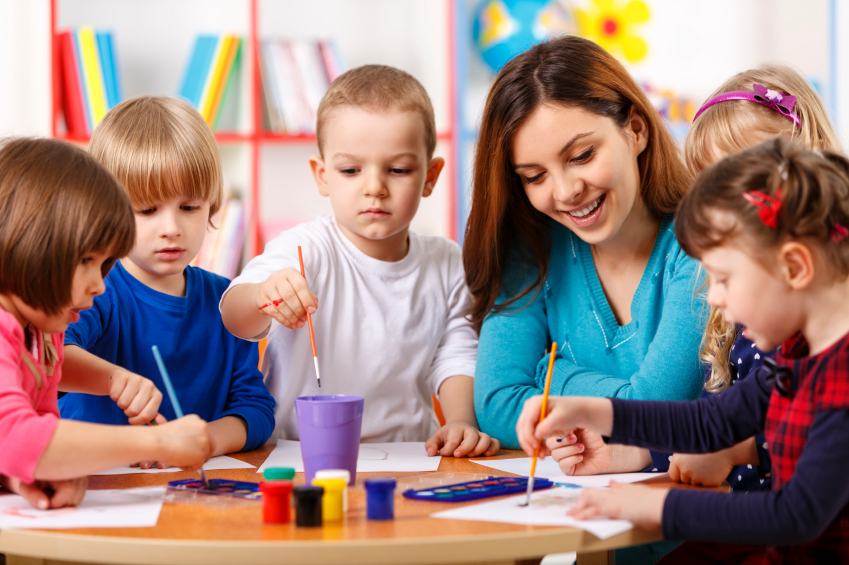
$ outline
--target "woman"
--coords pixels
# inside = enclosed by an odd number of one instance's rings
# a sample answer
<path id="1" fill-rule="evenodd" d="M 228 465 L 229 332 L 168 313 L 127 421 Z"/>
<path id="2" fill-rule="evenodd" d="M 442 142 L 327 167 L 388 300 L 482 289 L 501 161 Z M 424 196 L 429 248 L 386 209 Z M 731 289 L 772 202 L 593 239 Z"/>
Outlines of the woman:
<path id="1" fill-rule="evenodd" d="M 482 429 L 510 448 L 518 448 L 514 428 L 524 400 L 543 391 L 547 345 L 558 342 L 557 360 L 552 379 L 552 394 L 665 400 L 698 398 L 704 379 L 697 354 L 704 325 L 702 300 L 697 298 L 698 264 L 681 251 L 672 231 L 672 213 L 692 181 L 662 120 L 623 66 L 593 42 L 569 36 L 539 44 L 509 62 L 499 73 L 486 103 L 475 165 L 473 201 L 466 234 L 464 254 L 468 285 L 475 299 L 471 318 L 481 332 L 475 386 L 476 411 Z M 553 455 L 567 475 L 657 469 L 669 456 L 653 465 L 647 450 L 605 446 L 599 438 L 578 433 L 566 438 L 552 438 Z"/>

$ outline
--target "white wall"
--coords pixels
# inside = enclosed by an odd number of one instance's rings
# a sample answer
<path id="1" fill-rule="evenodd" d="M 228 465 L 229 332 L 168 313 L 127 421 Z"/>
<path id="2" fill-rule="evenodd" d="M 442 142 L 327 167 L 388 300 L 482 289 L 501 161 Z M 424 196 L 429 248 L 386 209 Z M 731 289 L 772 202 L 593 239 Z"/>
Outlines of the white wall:
<path id="1" fill-rule="evenodd" d="M 51 134 L 50 45 L 49 6 L 48 0 L 0 0 L 0 137 L 10 135 L 47 135 Z"/>

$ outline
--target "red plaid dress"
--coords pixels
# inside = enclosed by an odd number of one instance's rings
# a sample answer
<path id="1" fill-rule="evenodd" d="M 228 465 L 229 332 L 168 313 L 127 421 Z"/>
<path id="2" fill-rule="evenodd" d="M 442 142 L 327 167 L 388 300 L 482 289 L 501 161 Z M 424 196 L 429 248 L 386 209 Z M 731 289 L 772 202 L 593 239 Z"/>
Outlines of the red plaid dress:
<path id="1" fill-rule="evenodd" d="M 800 335 L 785 344 L 776 360 L 791 369 L 793 377 L 784 383 L 788 394 L 784 397 L 777 389 L 773 390 L 767 414 L 765 434 L 772 460 L 773 490 L 779 490 L 793 476 L 797 462 L 805 448 L 809 430 L 818 411 L 849 410 L 849 334 L 819 355 L 808 357 L 808 345 Z M 806 544 L 774 547 L 768 550 L 768 562 L 773 563 L 849 563 L 849 507 L 845 507 L 820 537 Z"/>

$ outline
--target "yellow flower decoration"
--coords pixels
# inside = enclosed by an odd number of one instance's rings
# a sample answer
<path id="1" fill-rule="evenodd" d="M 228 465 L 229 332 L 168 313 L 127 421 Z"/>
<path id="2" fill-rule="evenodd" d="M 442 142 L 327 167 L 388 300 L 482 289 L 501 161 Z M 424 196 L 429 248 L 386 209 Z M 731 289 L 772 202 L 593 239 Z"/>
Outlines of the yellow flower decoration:
<path id="1" fill-rule="evenodd" d="M 628 62 L 635 62 L 644 58 L 647 53 L 647 46 L 645 41 L 632 33 L 633 24 L 645 23 L 649 18 L 649 10 L 646 4 L 640 0 L 633 0 L 624 5 L 624 10 L 616 0 L 592 0 L 587 10 L 576 9 L 575 13 L 580 35 L 596 43 L 612 54 L 624 56 Z"/>

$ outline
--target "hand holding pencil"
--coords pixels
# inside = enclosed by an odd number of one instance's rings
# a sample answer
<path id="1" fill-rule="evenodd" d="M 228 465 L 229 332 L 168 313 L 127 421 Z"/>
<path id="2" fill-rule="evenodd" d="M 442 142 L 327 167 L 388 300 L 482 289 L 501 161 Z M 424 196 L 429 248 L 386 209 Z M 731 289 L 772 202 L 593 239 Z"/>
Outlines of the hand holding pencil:
<path id="1" fill-rule="evenodd" d="M 288 268 L 273 273 L 265 282 L 260 285 L 257 297 L 257 308 L 264 314 L 274 319 L 287 328 L 294 330 L 305 327 L 308 321 L 308 315 L 314 313 L 318 307 L 318 298 L 311 292 L 303 275 L 296 269 Z"/>

